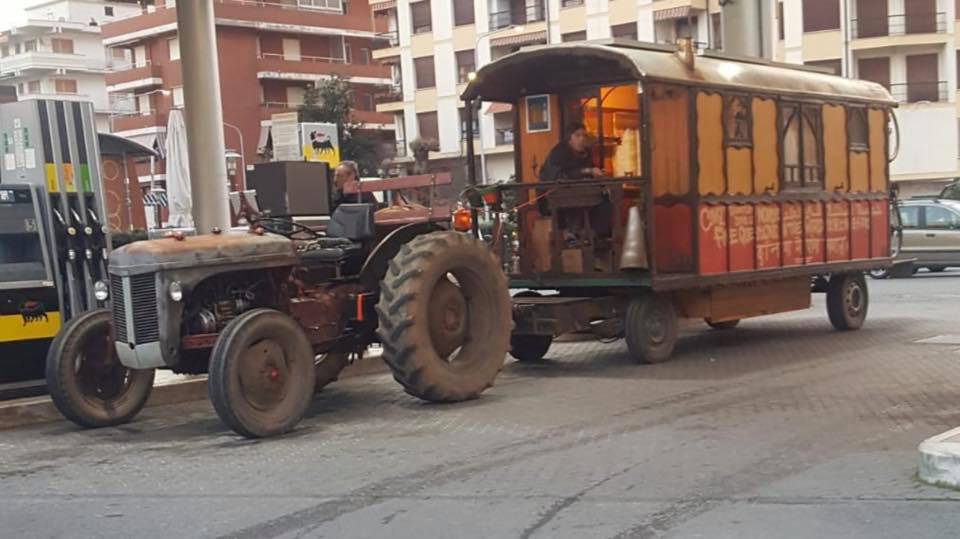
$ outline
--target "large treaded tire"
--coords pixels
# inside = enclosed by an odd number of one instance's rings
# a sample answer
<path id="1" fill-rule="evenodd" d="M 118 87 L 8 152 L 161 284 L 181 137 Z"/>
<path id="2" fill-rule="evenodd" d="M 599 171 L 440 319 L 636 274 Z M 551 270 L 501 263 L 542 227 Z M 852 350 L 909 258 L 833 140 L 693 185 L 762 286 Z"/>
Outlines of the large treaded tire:
<path id="1" fill-rule="evenodd" d="M 828 316 L 835 329 L 842 331 L 856 330 L 861 328 L 866 319 L 869 303 L 869 295 L 866 281 L 862 273 L 846 273 L 844 274 L 834 274 L 830 278 L 827 294 L 827 304 Z"/>
<path id="2" fill-rule="evenodd" d="M 506 279 L 497 260 L 485 244 L 465 234 L 451 231 L 442 231 L 419 236 L 403 246 L 391 262 L 380 286 L 380 299 L 377 309 L 379 320 L 378 333 L 384 348 L 383 358 L 390 367 L 396 380 L 413 396 L 432 402 L 457 402 L 475 398 L 491 385 L 502 368 L 508 351 L 512 319 L 510 298 Z M 449 342 L 437 345 L 432 334 L 437 328 L 430 328 L 429 308 L 434 291 L 443 288 L 441 296 L 450 298 L 450 286 L 440 282 L 450 281 L 451 274 L 462 295 L 464 317 L 457 326 L 462 333 L 462 342 L 452 361 L 438 353 L 437 348 L 450 348 Z"/>
<path id="3" fill-rule="evenodd" d="M 116 356 L 111 331 L 111 313 L 106 310 L 95 310 L 83 314 L 69 321 L 60 331 L 49 348 L 46 360 L 46 379 L 49 393 L 56 407 L 65 418 L 80 426 L 87 428 L 97 428 L 117 425 L 128 422 L 142 410 L 152 391 L 155 373 L 154 369 L 136 370 L 124 368 Z M 98 369 L 85 355 L 95 352 L 99 357 L 92 359 L 106 362 Z"/>
<path id="4" fill-rule="evenodd" d="M 677 339 L 677 319 L 672 300 L 668 295 L 648 293 L 634 297 L 630 302 L 627 309 L 624 326 L 626 343 L 631 354 L 638 362 L 650 364 L 664 362 L 671 358 Z"/>
<path id="5" fill-rule="evenodd" d="M 312 347 L 300 326 L 290 317 L 276 310 L 260 308 L 245 312 L 228 323 L 218 338 L 211 354 L 208 381 L 209 396 L 216 412 L 222 421 L 240 435 L 250 438 L 259 438 L 280 435 L 293 429 L 305 414 L 313 398 L 316 377 Z"/>

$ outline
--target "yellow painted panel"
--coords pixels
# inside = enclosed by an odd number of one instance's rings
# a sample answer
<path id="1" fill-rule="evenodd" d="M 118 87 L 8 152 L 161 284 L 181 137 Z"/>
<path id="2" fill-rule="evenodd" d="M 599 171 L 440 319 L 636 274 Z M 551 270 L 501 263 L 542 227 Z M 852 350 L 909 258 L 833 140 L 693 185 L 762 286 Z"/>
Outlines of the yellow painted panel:
<path id="1" fill-rule="evenodd" d="M 851 192 L 860 193 L 864 193 L 870 191 L 869 172 L 869 167 L 868 154 L 864 152 L 851 152 L 850 157 Z"/>
<path id="2" fill-rule="evenodd" d="M 848 151 L 846 131 L 845 110 L 842 106 L 825 105 L 822 109 L 824 140 L 825 189 L 829 192 L 849 190 L 849 183 L 847 167 Z"/>
<path id="3" fill-rule="evenodd" d="M 880 109 L 870 109 L 868 117 L 869 125 L 870 169 L 870 190 L 874 192 L 887 192 L 887 164 L 886 135 L 887 123 L 885 111 Z"/>
<path id="4" fill-rule="evenodd" d="M 723 194 L 724 188 L 723 163 L 722 99 L 721 95 L 702 93 L 698 93 L 697 100 L 698 161 L 699 165 L 698 178 L 699 193 L 704 195 L 713 194 L 718 195 Z"/>
<path id="5" fill-rule="evenodd" d="M 752 152 L 750 148 L 739 148 L 731 147 L 727 149 L 727 170 L 728 194 L 733 195 L 747 195 L 752 193 Z"/>
<path id="6" fill-rule="evenodd" d="M 650 113 L 652 128 L 651 152 L 652 188 L 654 196 L 675 195 L 684 195 L 689 191 L 690 167 L 688 117 L 688 92 L 683 86 L 651 85 L 651 109 Z"/>
<path id="7" fill-rule="evenodd" d="M 0 315 L 0 342 L 13 342 L 52 338 L 56 335 L 60 328 L 61 322 L 59 312 L 54 311 L 44 314 L 40 320 L 26 322 L 21 314 L 11 315 Z"/>
<path id="8" fill-rule="evenodd" d="M 778 192 L 779 182 L 779 177 L 778 173 L 779 163 L 777 143 L 778 138 L 776 122 L 777 114 L 775 101 L 768 99 L 754 98 L 752 105 L 753 116 L 754 174 L 754 193 L 761 193 L 767 192 L 772 193 Z"/>

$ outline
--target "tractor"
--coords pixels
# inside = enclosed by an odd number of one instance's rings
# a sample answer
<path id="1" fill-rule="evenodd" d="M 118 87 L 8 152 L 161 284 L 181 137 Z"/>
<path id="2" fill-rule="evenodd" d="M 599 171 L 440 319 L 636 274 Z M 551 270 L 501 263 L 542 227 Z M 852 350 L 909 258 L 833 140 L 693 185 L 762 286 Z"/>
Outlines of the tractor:
<path id="1" fill-rule="evenodd" d="M 57 336 L 48 355 L 47 376 L 53 401 L 64 416 L 84 428 L 104 427 L 129 421 L 141 410 L 150 395 L 156 369 L 169 369 L 176 373 L 208 375 L 209 398 L 222 421 L 240 435 L 251 438 L 275 436 L 292 430 L 306 413 L 316 391 L 335 380 L 342 369 L 377 342 L 394 377 L 408 394 L 430 402 L 457 402 L 475 398 L 493 384 L 508 351 L 511 326 L 511 301 L 501 264 L 470 230 L 470 212 L 433 204 L 436 185 L 451 182 L 447 173 L 360 182 L 360 190 L 390 192 L 394 203 L 379 211 L 374 204 L 344 203 L 335 208 L 321 231 L 290 217 L 252 216 L 249 231 L 191 236 L 176 232 L 165 238 L 132 243 L 112 252 L 109 261 L 109 309 L 94 310 L 72 320 Z M 431 190 L 429 205 L 412 204 L 400 195 L 402 189 L 426 186 Z"/>

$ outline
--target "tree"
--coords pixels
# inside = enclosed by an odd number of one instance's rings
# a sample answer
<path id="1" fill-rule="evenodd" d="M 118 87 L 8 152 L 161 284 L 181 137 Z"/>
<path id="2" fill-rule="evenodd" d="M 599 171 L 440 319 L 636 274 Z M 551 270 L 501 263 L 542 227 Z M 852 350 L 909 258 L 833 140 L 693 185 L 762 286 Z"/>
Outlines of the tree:
<path id="1" fill-rule="evenodd" d="M 350 84 L 346 79 L 336 76 L 308 86 L 304 94 L 303 102 L 298 109 L 299 122 L 308 122 L 332 123 L 337 125 L 341 159 L 357 161 L 361 175 L 368 176 L 375 175 L 384 157 L 379 140 L 368 132 L 361 129 L 359 124 L 354 122 L 351 117 L 353 108 Z"/>

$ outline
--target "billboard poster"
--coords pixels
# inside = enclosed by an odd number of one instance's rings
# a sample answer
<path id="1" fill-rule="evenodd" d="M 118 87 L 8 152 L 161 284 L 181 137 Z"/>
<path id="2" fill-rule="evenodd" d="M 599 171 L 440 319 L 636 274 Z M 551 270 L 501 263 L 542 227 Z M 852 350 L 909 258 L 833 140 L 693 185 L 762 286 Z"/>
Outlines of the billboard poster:
<path id="1" fill-rule="evenodd" d="M 298 138 L 298 114 L 295 112 L 289 113 L 272 114 L 271 131 L 273 142 L 274 161 L 299 161 L 301 157 Z"/>
<path id="2" fill-rule="evenodd" d="M 304 160 L 316 162 L 327 162 L 331 168 L 340 163 L 340 150 L 336 124 L 322 123 L 302 123 L 300 129 L 302 153 Z"/>

